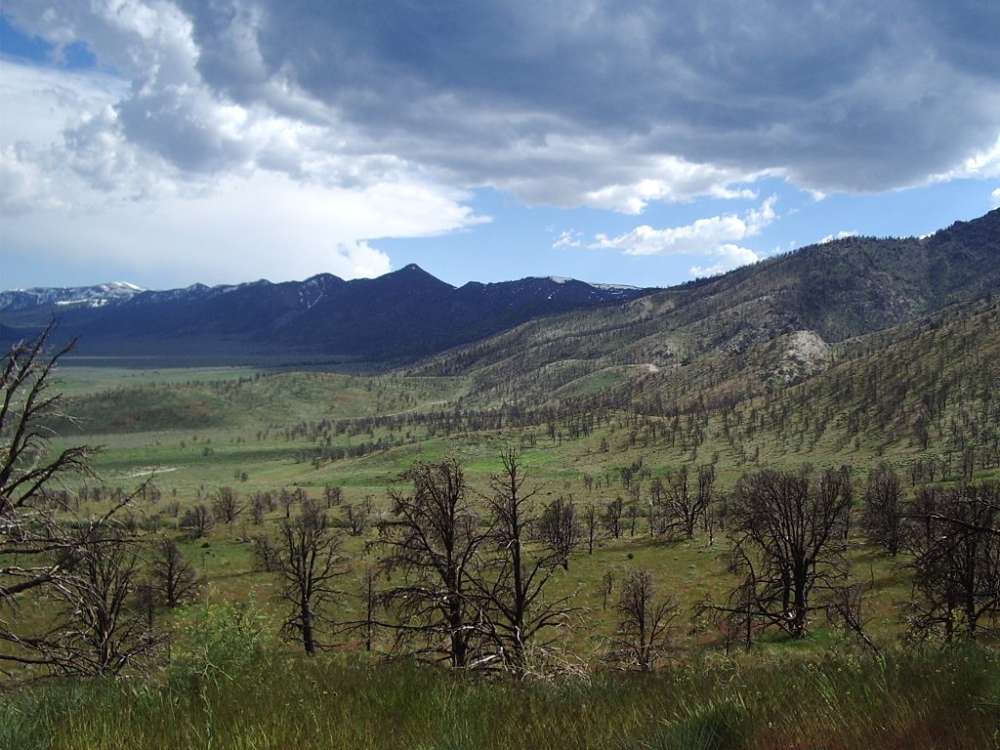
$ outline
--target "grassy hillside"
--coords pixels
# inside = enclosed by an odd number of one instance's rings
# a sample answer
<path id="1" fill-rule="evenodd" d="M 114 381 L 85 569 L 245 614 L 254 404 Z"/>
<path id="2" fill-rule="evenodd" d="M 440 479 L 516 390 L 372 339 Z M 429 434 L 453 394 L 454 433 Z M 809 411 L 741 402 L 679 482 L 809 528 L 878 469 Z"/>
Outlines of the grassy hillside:
<path id="1" fill-rule="evenodd" d="M 434 357 L 414 372 L 444 375 L 466 374 L 473 378 L 473 392 L 485 400 L 537 399 L 585 374 L 627 364 L 669 372 L 687 386 L 686 368 L 711 375 L 731 359 L 768 349 L 800 332 L 806 332 L 820 348 L 911 322 L 956 302 L 972 300 L 1000 288 L 1000 209 L 974 221 L 956 224 L 927 238 L 883 239 L 854 237 L 812 246 L 713 278 L 693 282 L 638 299 L 616 308 L 582 312 L 527 323 L 502 334 Z M 779 367 L 774 358 L 767 366 Z"/>
<path id="2" fill-rule="evenodd" d="M 959 306 L 893 331 L 847 341 L 835 349 L 815 374 L 787 387 L 780 373 L 756 389 L 758 371 L 773 359 L 765 348 L 719 360 L 716 371 L 690 366 L 687 382 L 669 372 L 617 367 L 578 377 L 554 393 L 550 403 L 522 409 L 483 408 L 466 395 L 467 380 L 396 375 L 370 378 L 321 373 L 182 372 L 157 374 L 108 372 L 108 388 L 101 391 L 92 372 L 64 370 L 64 385 L 72 395 L 67 410 L 83 417 L 77 433 L 64 435 L 55 448 L 83 441 L 104 446 L 94 463 L 104 483 L 129 489 L 148 479 L 159 492 L 157 502 L 141 502 L 134 511 L 138 521 L 161 534 L 183 537 L 177 527 L 185 509 L 199 502 L 210 504 L 218 487 L 232 486 L 245 504 L 252 493 L 297 487 L 318 499 L 326 486 L 342 486 L 346 505 L 371 501 L 376 516 L 388 508 L 390 491 L 412 462 L 454 456 L 462 462 L 473 493 L 485 492 L 501 447 L 510 441 L 522 446 L 525 464 L 543 503 L 563 495 L 582 508 L 621 497 L 637 509 L 636 532 L 599 540 L 593 554 L 578 551 L 552 584 L 555 593 L 572 596 L 581 610 L 580 627 L 567 632 L 566 645 L 584 661 L 599 660 L 614 626 L 614 613 L 603 605 L 598 589 L 605 574 L 619 580 L 630 570 L 647 567 L 687 614 L 708 595 L 718 600 L 736 580 L 726 571 L 727 539 L 699 534 L 693 541 L 666 541 L 650 536 L 644 514 L 653 480 L 681 466 L 714 463 L 721 491 L 729 490 L 743 472 L 765 467 L 849 466 L 859 492 L 869 469 L 884 461 L 898 468 L 909 488 L 920 472 L 933 472 L 933 482 L 951 482 L 960 476 L 966 448 L 973 448 L 973 473 L 978 480 L 1000 477 L 1000 388 L 1000 302 L 984 301 Z M 260 531 L 245 514 L 233 525 L 218 524 L 204 539 L 183 542 L 183 549 L 206 579 L 211 600 L 241 601 L 253 593 L 273 613 L 274 576 L 255 570 L 249 540 Z M 882 643 L 892 643 L 902 632 L 902 609 L 910 594 L 906 561 L 886 559 L 857 536 L 852 542 L 854 570 L 872 584 L 871 631 Z M 354 563 L 350 591 L 359 589 L 373 530 L 344 542 Z M 677 631 L 676 646 L 691 654 L 718 644 L 718 634 L 704 629 Z M 818 622 L 813 635 L 797 648 L 817 654 L 845 636 Z M 341 617 L 357 616 L 358 600 L 345 598 Z M 279 507 L 266 516 L 263 529 L 272 528 L 283 515 Z M 623 471 L 635 476 L 626 486 Z"/>
<path id="3" fill-rule="evenodd" d="M 699 529 L 692 539 L 655 535 L 646 516 L 655 480 L 681 467 L 715 466 L 721 499 L 745 471 L 846 465 L 859 495 L 871 468 L 886 461 L 900 472 L 908 497 L 917 483 L 952 484 L 968 471 L 977 481 L 1000 477 L 1000 300 L 988 297 L 952 305 L 894 328 L 829 344 L 813 332 L 792 331 L 741 348 L 694 351 L 676 331 L 659 338 L 674 363 L 626 362 L 599 353 L 617 334 L 580 338 L 578 347 L 553 328 L 550 351 L 570 350 L 533 370 L 515 357 L 442 375 L 441 358 L 418 370 L 375 376 L 237 368 L 166 370 L 67 368 L 59 376 L 74 423 L 58 422 L 54 450 L 83 442 L 101 446 L 89 484 L 129 490 L 150 481 L 125 517 L 147 539 L 175 539 L 204 582 L 201 603 L 154 612 L 155 625 L 172 635 L 171 652 L 145 677 L 119 683 L 49 684 L 0 697 L 0 747 L 90 748 L 175 746 L 260 747 L 592 747 L 596 748 L 989 747 L 997 743 L 1000 667 L 992 650 L 902 653 L 912 589 L 910 557 L 891 557 L 867 542 L 856 523 L 848 540 L 849 579 L 865 585 L 865 630 L 887 657 L 871 661 L 838 621 L 815 614 L 803 640 L 764 634 L 749 655 L 732 653 L 723 627 L 698 613 L 700 603 L 722 601 L 739 580 L 729 569 L 731 544 L 722 529 Z M 356 657 L 363 644 L 356 632 L 335 638 L 335 654 L 304 662 L 275 638 L 285 614 L 276 573 L 264 571 L 254 556 L 253 537 L 274 532 L 286 512 L 276 504 L 257 523 L 246 508 L 255 494 L 298 490 L 321 503 L 326 487 L 341 487 L 344 500 L 327 512 L 344 533 L 342 552 L 349 569 L 330 615 L 341 624 L 364 616 L 364 576 L 377 562 L 375 521 L 389 511 L 391 490 L 406 488 L 399 475 L 417 461 L 457 457 L 466 471 L 471 498 L 487 492 L 501 446 L 518 444 L 539 506 L 563 497 L 581 510 L 623 498 L 627 515 L 620 537 L 602 530 L 592 552 L 580 545 L 553 577 L 545 595 L 569 600 L 572 610 L 544 666 L 564 676 L 519 687 Z M 613 606 L 622 580 L 638 569 L 652 572 L 658 593 L 672 597 L 679 614 L 670 636 L 672 666 L 657 675 L 635 677 L 608 672 L 608 653 L 619 619 Z M 186 509 L 212 502 L 222 486 L 234 488 L 243 512 L 195 538 L 180 526 Z M 41 631 L 51 623 L 52 609 L 40 599 L 18 609 L 18 621 Z M 369 525 L 354 536 L 347 533 L 346 508 L 371 507 Z M 78 501 L 82 515 L 103 512 L 111 502 L 107 493 Z M 391 633 L 375 628 L 375 655 L 394 653 Z M 71 485 L 68 498 L 80 498 L 85 486 Z"/>

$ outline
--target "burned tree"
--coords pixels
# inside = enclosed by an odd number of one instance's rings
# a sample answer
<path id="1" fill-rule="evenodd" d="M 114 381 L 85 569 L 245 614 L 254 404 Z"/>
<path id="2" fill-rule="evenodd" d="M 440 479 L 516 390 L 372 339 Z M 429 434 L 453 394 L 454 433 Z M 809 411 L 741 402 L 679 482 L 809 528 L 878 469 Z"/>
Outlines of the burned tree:
<path id="1" fill-rule="evenodd" d="M 571 507 L 560 499 L 546 508 L 539 517 L 533 510 L 535 491 L 525 488 L 526 478 L 517 449 L 509 446 L 500 453 L 502 471 L 491 478 L 492 494 L 484 498 L 490 513 L 490 525 L 484 548 L 491 550 L 471 580 L 487 641 L 493 648 L 493 657 L 519 677 L 525 673 L 527 647 L 532 644 L 544 648 L 550 641 L 538 639 L 544 631 L 562 626 L 567 615 L 564 598 L 547 601 L 544 597 L 544 590 L 559 565 L 565 565 L 574 531 L 568 527 L 576 527 Z M 541 545 L 529 545 L 529 536 L 535 526 L 540 529 Z"/>
<path id="2" fill-rule="evenodd" d="M 180 528 L 187 532 L 192 539 L 197 539 L 203 537 L 210 531 L 214 524 L 214 517 L 211 510 L 204 503 L 200 503 L 187 510 L 181 519 L 179 524 Z"/>
<path id="3" fill-rule="evenodd" d="M 132 607 L 132 599 L 136 592 L 139 571 L 137 550 L 126 540 L 111 540 L 108 535 L 96 536 L 89 532 L 78 548 L 72 573 L 60 583 L 59 590 L 63 604 L 64 621 L 57 629 L 56 647 L 48 653 L 57 654 L 63 671 L 96 675 L 117 674 L 131 662 L 148 654 L 159 644 L 159 638 L 148 628 L 147 619 Z"/>
<path id="4" fill-rule="evenodd" d="M 812 595 L 818 589 L 833 590 L 842 583 L 846 574 L 845 545 L 842 530 L 852 501 L 845 472 L 829 470 L 816 482 L 806 474 L 767 470 L 741 477 L 734 494 L 729 532 L 733 542 L 734 568 L 745 577 L 731 595 L 728 605 L 714 609 L 745 619 L 747 630 L 778 626 L 795 638 L 806 634 L 809 616 L 813 610 Z"/>
<path id="5" fill-rule="evenodd" d="M 53 433 L 49 425 L 63 417 L 60 395 L 51 393 L 52 374 L 60 358 L 71 350 L 72 344 L 47 359 L 45 351 L 51 331 L 51 327 L 34 340 L 17 344 L 9 351 L 0 370 L 0 555 L 4 561 L 0 570 L 0 604 L 11 606 L 20 595 L 52 583 L 59 574 L 66 558 L 52 552 L 72 552 L 76 541 L 57 520 L 58 511 L 71 509 L 46 492 L 47 485 L 65 475 L 74 474 L 90 475 L 89 462 L 93 450 L 84 446 L 67 449 L 46 461 L 48 445 Z"/>
<path id="6" fill-rule="evenodd" d="M 254 537 L 252 541 L 252 557 L 255 570 L 265 572 L 274 572 L 278 567 L 278 549 L 274 539 L 265 534 L 261 534 Z"/>
<path id="7" fill-rule="evenodd" d="M 340 505 L 343 500 L 343 491 L 342 487 L 334 485 L 328 485 L 324 487 L 324 499 L 328 510 Z"/>
<path id="8" fill-rule="evenodd" d="M 228 525 L 235 523 L 243 508 L 239 501 L 237 493 L 233 488 L 226 486 L 218 489 L 212 505 L 212 516 L 221 523 Z"/>
<path id="9" fill-rule="evenodd" d="M 912 633 L 921 637 L 936 633 L 948 641 L 958 636 L 976 638 L 1000 616 L 1000 485 L 968 486 L 952 490 L 926 491 L 918 505 L 908 546 L 913 558 L 912 564 L 914 593 L 910 623 Z"/>
<path id="10" fill-rule="evenodd" d="M 588 554 L 592 555 L 594 550 L 595 542 L 597 539 L 599 518 L 597 508 L 595 504 L 591 502 L 586 507 L 584 514 L 584 524 L 587 543 Z"/>
<path id="11" fill-rule="evenodd" d="M 75 545 L 58 576 L 54 578 L 45 598 L 56 606 L 54 622 L 39 634 L 17 636 L 5 631 L 2 639 L 18 648 L 24 656 L 4 655 L 1 659 L 23 664 L 43 665 L 62 674 L 93 676 L 117 674 L 132 662 L 149 655 L 161 641 L 148 625 L 148 615 L 137 604 L 139 565 L 135 546 L 114 529 L 78 529 Z"/>
<path id="12" fill-rule="evenodd" d="M 404 580 L 384 593 L 383 600 L 397 615 L 397 622 L 387 624 L 397 632 L 398 644 L 417 642 L 417 654 L 461 668 L 469 667 L 478 643 L 474 633 L 477 623 L 475 608 L 469 600 L 469 580 L 475 556 L 486 536 L 468 498 L 462 468 L 453 458 L 437 463 L 418 463 L 401 476 L 412 484 L 412 493 L 391 492 L 392 506 L 390 515 L 379 523 L 379 538 L 376 543 L 385 553 L 382 562 L 383 571 L 390 577 L 398 574 Z"/>
<path id="13" fill-rule="evenodd" d="M 669 519 L 667 530 L 679 528 L 687 539 L 692 538 L 699 522 L 703 520 L 713 498 L 715 475 L 714 467 L 707 465 L 699 468 L 695 486 L 692 485 L 687 465 L 682 465 L 678 470 L 667 475 L 663 488 L 663 498 L 666 514 Z"/>
<path id="14" fill-rule="evenodd" d="M 576 508 L 572 501 L 559 497 L 544 508 L 540 516 L 535 524 L 539 540 L 550 550 L 554 552 L 563 568 L 568 571 L 570 554 L 576 549 L 580 542 L 581 530 L 576 515 Z M 507 458 L 504 458 L 505 472 Z"/>
<path id="15" fill-rule="evenodd" d="M 340 537 L 330 527 L 324 514 L 306 511 L 293 519 L 282 521 L 276 551 L 275 563 L 282 582 L 282 597 L 292 610 L 283 625 L 283 632 L 301 643 L 306 654 L 311 655 L 324 646 L 318 638 L 321 628 L 332 622 L 325 610 L 332 600 L 346 595 L 335 587 L 334 582 L 346 574 L 345 560 L 340 554 Z"/>
<path id="16" fill-rule="evenodd" d="M 49 357 L 46 350 L 52 333 L 51 325 L 34 339 L 13 345 L 0 365 L 0 640 L 6 643 L 0 663 L 40 666 L 63 672 L 86 673 L 117 671 L 148 644 L 126 615 L 125 602 L 131 592 L 135 566 L 116 523 L 119 512 L 137 496 L 123 494 L 113 499 L 113 507 L 98 517 L 77 517 L 66 493 L 50 492 L 50 485 L 70 475 L 92 476 L 88 464 L 93 451 L 85 446 L 71 447 L 50 456 L 48 444 L 56 426 L 72 422 L 61 410 L 61 395 L 52 392 L 52 377 L 59 360 L 72 349 L 72 342 Z M 16 620 L 21 607 L 29 597 L 33 602 L 56 602 L 63 616 L 54 627 L 41 635 Z"/>
<path id="17" fill-rule="evenodd" d="M 622 532 L 622 518 L 624 510 L 624 504 L 621 497 L 617 497 L 615 500 L 607 503 L 604 510 L 603 522 L 606 529 L 611 536 L 615 539 L 621 538 Z"/>
<path id="18" fill-rule="evenodd" d="M 618 604 L 615 608 L 619 616 L 619 623 L 612 645 L 611 656 L 613 661 L 626 668 L 650 671 L 667 651 L 671 625 L 678 615 L 678 607 L 671 597 L 657 599 L 652 574 L 645 570 L 639 570 L 628 575 L 622 582 Z"/>
<path id="19" fill-rule="evenodd" d="M 370 498 L 366 498 L 366 502 L 355 504 L 344 504 L 342 507 L 344 521 L 349 531 L 352 536 L 362 536 L 368 527 L 373 506 Z"/>
<path id="20" fill-rule="evenodd" d="M 154 555 L 149 570 L 150 586 L 157 600 L 166 606 L 172 608 L 197 596 L 200 584 L 194 569 L 184 557 L 175 540 L 163 539 L 154 546 Z"/>
<path id="21" fill-rule="evenodd" d="M 249 507 L 252 521 L 254 525 L 259 526 L 263 524 L 266 515 L 272 507 L 272 503 L 268 494 L 258 492 L 253 494 L 250 500 Z"/>
<path id="22" fill-rule="evenodd" d="M 903 539 L 903 522 L 904 510 L 901 483 L 898 476 L 889 466 L 882 464 L 871 472 L 865 492 L 865 506 L 863 514 L 863 525 L 866 537 L 871 542 L 884 548 L 893 557 L 899 552 Z"/>

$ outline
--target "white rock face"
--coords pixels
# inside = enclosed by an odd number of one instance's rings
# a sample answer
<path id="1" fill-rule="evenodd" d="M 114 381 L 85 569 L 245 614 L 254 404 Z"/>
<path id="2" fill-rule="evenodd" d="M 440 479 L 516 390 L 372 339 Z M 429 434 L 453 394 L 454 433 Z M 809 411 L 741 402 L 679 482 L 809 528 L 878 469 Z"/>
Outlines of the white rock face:
<path id="1" fill-rule="evenodd" d="M 788 335 L 785 342 L 785 350 L 782 355 L 779 367 L 778 373 L 786 382 L 792 382 L 813 374 L 829 366 L 831 353 L 830 346 L 813 330 L 800 330 Z"/>

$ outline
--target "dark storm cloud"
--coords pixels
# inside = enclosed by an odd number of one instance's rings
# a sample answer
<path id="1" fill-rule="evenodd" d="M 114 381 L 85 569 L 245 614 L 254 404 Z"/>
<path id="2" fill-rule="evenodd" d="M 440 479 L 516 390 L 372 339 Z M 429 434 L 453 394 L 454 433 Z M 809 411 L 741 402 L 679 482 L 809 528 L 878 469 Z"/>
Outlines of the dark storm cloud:
<path id="1" fill-rule="evenodd" d="M 636 212 L 651 200 L 682 200 L 701 195 L 739 194 L 734 188 L 767 170 L 783 174 L 800 186 L 818 190 L 879 190 L 913 184 L 955 169 L 975 153 L 997 148 L 1000 118 L 1000 6 L 985 2 L 747 2 L 732 0 L 660 3 L 619 0 L 336 1 L 324 0 L 176 0 L 183 14 L 169 3 L 112 0 L 102 3 L 10 1 L 10 12 L 36 34 L 87 41 L 99 59 L 132 80 L 131 93 L 116 104 L 113 125 L 121 136 L 187 171 L 220 172 L 256 165 L 297 176 L 322 171 L 329 182 L 378 180 L 388 170 L 405 169 L 457 186 L 495 185 L 533 202 L 594 205 Z"/>
<path id="2" fill-rule="evenodd" d="M 777 167 L 812 189 L 878 190 L 911 183 L 948 170 L 975 151 L 993 146 L 1000 129 L 1000 11 L 990 3 L 753 2 L 650 3 L 634 2 L 333 2 L 322 0 L 279 0 L 253 3 L 186 1 L 201 51 L 199 67 L 208 82 L 238 98 L 253 97 L 268 78 L 282 74 L 331 107 L 373 141 L 408 158 L 451 169 L 466 180 L 534 183 L 557 167 L 585 181 L 593 169 L 593 187 L 640 176 L 649 158 L 663 153 L 746 172 Z M 592 143 L 600 161 L 618 159 L 621 170 L 590 162 L 577 143 Z M 240 17 L 247 24 L 240 35 L 232 31 Z M 560 153 L 559 138 L 571 144 Z"/>

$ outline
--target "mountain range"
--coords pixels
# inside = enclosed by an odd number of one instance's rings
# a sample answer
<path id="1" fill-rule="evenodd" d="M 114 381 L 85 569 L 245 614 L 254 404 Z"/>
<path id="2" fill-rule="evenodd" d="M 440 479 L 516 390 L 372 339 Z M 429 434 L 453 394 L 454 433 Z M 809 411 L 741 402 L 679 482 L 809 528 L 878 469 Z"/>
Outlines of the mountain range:
<path id="1" fill-rule="evenodd" d="M 489 401 L 564 396 L 586 392 L 620 381 L 657 391 L 666 383 L 674 394 L 693 392 L 723 400 L 733 391 L 796 381 L 825 368 L 840 349 L 855 338 L 904 325 L 952 305 L 1000 293 L 1000 208 L 970 222 L 958 222 L 925 238 L 851 237 L 813 245 L 714 277 L 653 292 L 619 306 L 529 321 L 506 332 L 435 356 L 414 370 L 422 374 L 471 376 L 480 395 Z"/>
<path id="2" fill-rule="evenodd" d="M 180 290 L 150 291 L 122 282 L 67 289 L 29 289 L 0 293 L 0 338 L 9 340 L 33 331 L 55 318 L 61 335 L 79 338 L 78 354 L 106 357 L 200 355 L 206 358 L 262 355 L 285 356 L 319 355 L 375 363 L 410 360 L 501 332 L 524 322 L 549 315 L 624 303 L 653 291 L 556 277 L 531 278 L 491 284 L 472 282 L 456 288 L 412 264 L 377 278 L 346 281 L 326 273 L 298 282 L 273 283 L 263 280 L 245 284 L 208 287 L 200 283 Z"/>
<path id="3" fill-rule="evenodd" d="M 748 357 L 761 364 L 761 378 L 793 379 L 822 364 L 835 344 L 909 322 L 953 304 L 1000 291 L 1000 209 L 921 238 L 851 237 L 813 245 L 717 276 L 665 289 L 620 287 L 552 277 L 452 287 L 413 264 L 374 279 L 345 280 L 324 273 L 301 282 L 255 283 L 149 292 L 124 282 L 75 289 L 37 289 L 0 293 L 0 339 L 14 339 L 56 317 L 62 335 L 80 338 L 80 354 L 116 357 L 198 355 L 206 358 L 310 355 L 375 364 L 412 364 L 424 374 L 472 374 L 483 391 L 497 395 L 519 389 L 553 390 L 594 372 L 624 367 L 652 373 L 681 368 L 705 378 L 719 358 Z"/>

